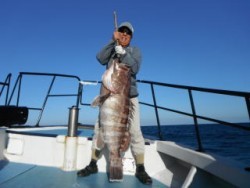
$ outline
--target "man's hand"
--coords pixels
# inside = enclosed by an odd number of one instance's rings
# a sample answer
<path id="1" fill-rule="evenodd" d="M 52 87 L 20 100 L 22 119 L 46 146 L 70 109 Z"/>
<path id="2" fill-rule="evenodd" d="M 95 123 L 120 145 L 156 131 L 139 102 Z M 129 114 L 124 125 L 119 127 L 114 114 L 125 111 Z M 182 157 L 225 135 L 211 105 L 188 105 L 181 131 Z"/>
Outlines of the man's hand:
<path id="1" fill-rule="evenodd" d="M 124 48 L 120 45 L 116 46 L 115 47 L 116 54 L 124 55 L 126 52 Z"/>

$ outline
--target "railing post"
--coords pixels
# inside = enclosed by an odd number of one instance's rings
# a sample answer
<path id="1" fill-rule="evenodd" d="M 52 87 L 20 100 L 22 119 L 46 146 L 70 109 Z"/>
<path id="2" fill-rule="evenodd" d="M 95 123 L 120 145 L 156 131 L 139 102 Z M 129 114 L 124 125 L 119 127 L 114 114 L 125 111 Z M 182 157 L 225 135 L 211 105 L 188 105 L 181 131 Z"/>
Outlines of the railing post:
<path id="1" fill-rule="evenodd" d="M 9 104 L 8 103 L 8 98 L 10 86 L 10 83 L 12 74 L 10 74 L 12 73 L 8 74 L 4 82 L 0 82 L 0 85 L 3 85 L 0 92 L 0 98 L 5 88 L 6 85 L 7 90 L 6 88 L 7 92 L 6 90 L 5 101 L 5 105 Z"/>
<path id="2" fill-rule="evenodd" d="M 158 112 L 158 110 L 155 97 L 154 88 L 152 83 L 150 84 L 151 86 L 151 90 L 153 98 L 154 107 L 156 116 L 158 129 L 158 133 L 160 140 L 163 140 L 161 129 L 160 124 Z"/>
<path id="3" fill-rule="evenodd" d="M 76 107 L 80 107 L 79 106 L 81 100 L 83 87 L 81 83 L 79 83 L 78 90 L 77 98 L 76 103 Z"/>
<path id="4" fill-rule="evenodd" d="M 73 107 L 69 108 L 69 114 L 68 129 L 68 133 L 66 137 L 65 138 L 64 160 L 63 166 L 63 170 L 67 171 L 71 171 L 76 170 L 77 162 L 77 155 L 78 141 L 77 132 L 78 120 L 78 116 L 79 108 L 75 106 L 71 106 Z"/>
<path id="5" fill-rule="evenodd" d="M 196 112 L 193 99 L 192 92 L 190 89 L 188 89 L 190 101 L 192 110 L 194 123 L 195 127 L 196 134 L 198 145 L 198 151 L 203 151 L 203 148 L 201 142 L 199 129 L 196 115 Z"/>
<path id="6" fill-rule="evenodd" d="M 79 108 L 75 106 L 71 106 L 73 107 L 69 108 L 69 113 L 68 128 L 68 134 L 66 134 L 70 137 L 76 137 L 77 135 L 78 122 Z"/>
<path id="7" fill-rule="evenodd" d="M 8 76 L 8 80 L 6 79 L 8 83 L 7 91 L 6 96 L 5 105 L 7 105 L 9 93 L 10 86 L 11 78 L 12 74 L 9 74 Z"/>
<path id="8" fill-rule="evenodd" d="M 56 78 L 56 76 L 53 76 L 53 78 L 49 87 L 48 92 L 47 90 L 47 95 L 46 96 L 41 110 L 36 124 L 36 127 L 39 127 L 39 124 L 41 120 L 43 112 L 47 102 L 49 94 L 50 94 L 52 87 Z"/>
<path id="9" fill-rule="evenodd" d="M 18 92 L 17 97 L 16 106 L 19 106 L 19 103 L 21 92 L 22 79 L 22 75 L 21 73 L 18 87 Z"/>
<path id="10" fill-rule="evenodd" d="M 245 98 L 245 99 L 247 107 L 249 119 L 250 119 L 250 98 L 246 97 Z"/>
<path id="11" fill-rule="evenodd" d="M 17 85 L 20 81 L 20 74 L 17 78 L 17 79 L 11 93 L 10 98 L 9 96 L 8 101 L 6 105 L 10 105 L 12 98 L 14 94 L 15 88 L 16 90 Z"/>

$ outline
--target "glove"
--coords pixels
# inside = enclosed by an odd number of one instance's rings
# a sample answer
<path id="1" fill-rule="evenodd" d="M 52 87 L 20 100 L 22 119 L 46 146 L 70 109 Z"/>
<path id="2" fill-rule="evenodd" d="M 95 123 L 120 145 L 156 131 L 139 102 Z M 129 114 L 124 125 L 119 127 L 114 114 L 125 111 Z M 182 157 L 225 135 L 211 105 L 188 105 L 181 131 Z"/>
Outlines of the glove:
<path id="1" fill-rule="evenodd" d="M 116 54 L 124 55 L 126 52 L 124 48 L 120 45 L 116 46 L 115 47 Z"/>

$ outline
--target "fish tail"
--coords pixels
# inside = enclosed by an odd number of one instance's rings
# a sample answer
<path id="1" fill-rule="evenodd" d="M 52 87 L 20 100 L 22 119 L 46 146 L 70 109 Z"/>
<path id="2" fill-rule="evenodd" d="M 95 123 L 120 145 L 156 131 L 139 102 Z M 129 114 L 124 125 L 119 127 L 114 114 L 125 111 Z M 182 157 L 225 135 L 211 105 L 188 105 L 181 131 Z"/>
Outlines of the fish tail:
<path id="1" fill-rule="evenodd" d="M 115 159 L 111 159 L 110 162 L 109 177 L 109 181 L 112 182 L 119 182 L 123 181 L 123 170 L 122 159 L 120 158 L 113 158 Z"/>

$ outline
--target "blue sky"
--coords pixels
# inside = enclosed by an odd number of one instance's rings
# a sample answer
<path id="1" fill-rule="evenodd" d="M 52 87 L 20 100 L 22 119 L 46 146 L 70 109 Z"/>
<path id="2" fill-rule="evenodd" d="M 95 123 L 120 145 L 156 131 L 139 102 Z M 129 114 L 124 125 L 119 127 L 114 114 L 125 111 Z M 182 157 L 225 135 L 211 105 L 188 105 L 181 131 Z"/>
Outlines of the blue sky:
<path id="1" fill-rule="evenodd" d="M 43 72 L 78 75 L 81 79 L 94 80 L 99 80 L 105 68 L 97 62 L 95 57 L 98 50 L 110 40 L 114 28 L 113 11 L 117 12 L 118 22 L 129 21 L 134 25 L 135 30 L 132 45 L 140 47 L 143 57 L 143 61 L 140 73 L 138 75 L 138 79 L 201 87 L 243 91 L 250 92 L 250 79 L 249 75 L 250 65 L 250 2 L 246 0 L 165 0 L 143 1 L 129 0 L 125 1 L 113 0 L 100 1 L 94 0 L 90 1 L 76 0 L 1 0 L 0 5 L 0 81 L 4 80 L 8 73 L 12 73 L 14 78 L 20 71 L 35 72 Z M 245 110 L 235 120 L 239 121 L 247 119 Z M 227 102 L 221 106 L 227 106 L 220 111 L 228 111 Z M 226 116 L 229 117 L 236 112 L 232 109 Z M 172 103 L 178 104 L 175 98 L 171 98 Z M 179 118 L 170 115 L 174 122 Z M 209 108 L 204 111 L 216 111 Z"/>

